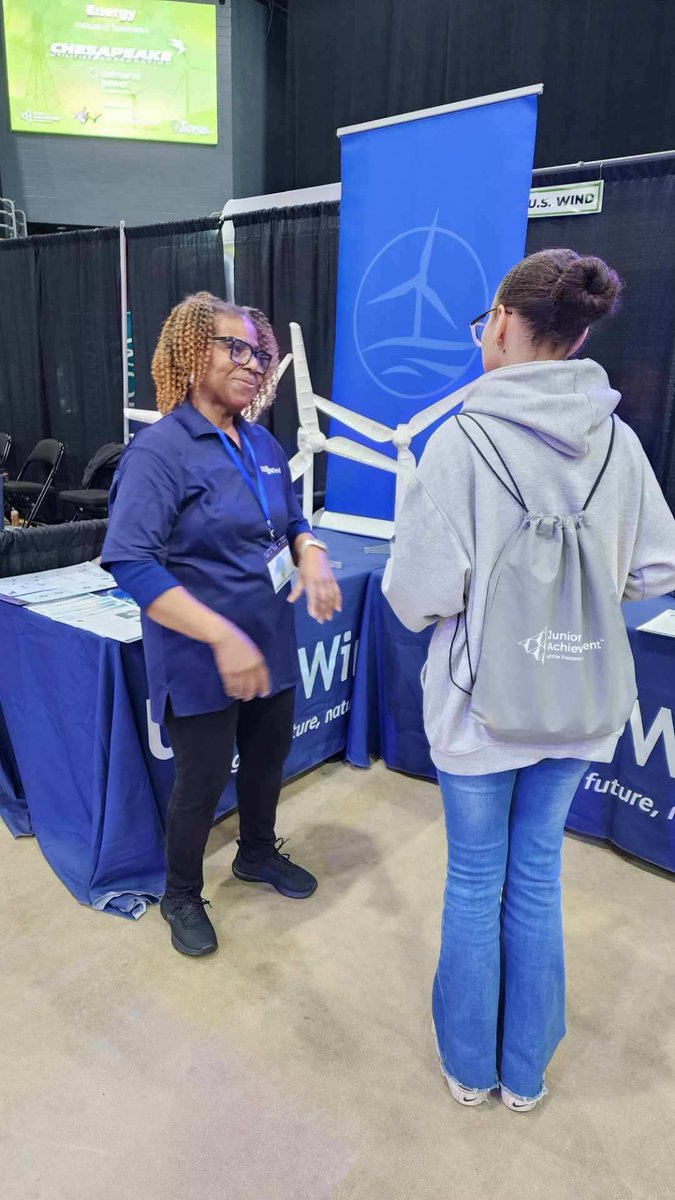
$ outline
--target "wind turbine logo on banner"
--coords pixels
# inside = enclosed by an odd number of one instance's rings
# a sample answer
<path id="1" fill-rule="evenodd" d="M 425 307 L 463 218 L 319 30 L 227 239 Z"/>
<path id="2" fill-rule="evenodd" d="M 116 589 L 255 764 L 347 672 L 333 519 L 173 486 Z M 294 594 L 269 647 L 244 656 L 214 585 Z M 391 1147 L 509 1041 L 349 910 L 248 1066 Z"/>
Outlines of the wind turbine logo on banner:
<path id="1" fill-rule="evenodd" d="M 418 271 L 412 278 L 369 301 L 373 304 L 403 298 L 413 291 L 415 295 L 415 304 L 413 332 L 410 342 L 413 346 L 420 346 L 422 337 L 422 316 L 423 300 L 431 305 L 453 329 L 457 329 L 456 323 L 451 316 L 438 293 L 429 283 L 429 273 L 434 242 L 438 229 L 438 211 L 429 230 L 423 249 Z M 398 345 L 402 339 L 397 339 Z"/>
<path id="2" fill-rule="evenodd" d="M 448 291 L 451 280 L 463 280 L 462 293 L 453 297 L 467 307 L 466 290 L 473 296 L 478 311 L 489 304 L 487 282 L 482 265 L 471 245 L 454 232 L 440 225 L 438 210 L 431 223 L 401 232 L 379 250 L 363 274 L 354 309 L 354 338 L 362 366 L 377 386 L 392 395 L 410 401 L 429 401 L 460 380 L 476 357 L 477 350 L 470 336 L 463 337 L 442 293 Z"/>
<path id="3" fill-rule="evenodd" d="M 314 525 L 369 536 L 393 537 L 394 522 L 321 510 L 313 516 L 314 454 L 326 451 L 396 475 L 395 515 L 399 512 L 408 485 L 416 470 L 416 459 L 410 447 L 413 439 L 451 411 L 456 405 L 455 394 L 444 397 L 413 417 L 410 421 L 393 429 L 373 419 L 348 409 L 314 393 L 311 382 L 302 332 L 299 324 L 290 324 L 300 426 L 298 436 L 299 452 L 290 462 L 293 479 L 304 477 L 303 512 L 308 519 L 314 518 Z M 320 429 L 318 411 L 322 412 L 375 443 L 393 445 L 398 453 L 395 459 L 344 437 L 326 437 Z"/>

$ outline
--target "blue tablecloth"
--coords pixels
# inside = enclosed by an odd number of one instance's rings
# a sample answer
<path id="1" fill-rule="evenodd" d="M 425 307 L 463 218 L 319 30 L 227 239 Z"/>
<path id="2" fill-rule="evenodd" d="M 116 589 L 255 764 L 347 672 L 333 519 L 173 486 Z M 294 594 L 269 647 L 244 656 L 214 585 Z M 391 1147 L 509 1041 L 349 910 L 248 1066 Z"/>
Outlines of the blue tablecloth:
<path id="1" fill-rule="evenodd" d="M 610 842 L 629 853 L 675 873 L 675 640 L 638 631 L 637 627 L 675 604 L 672 598 L 625 605 L 624 611 L 637 670 L 639 701 L 630 724 L 619 743 L 613 763 L 592 766 L 579 787 L 568 818 L 568 829 Z M 381 757 L 389 767 L 414 775 L 436 778 L 423 726 L 421 673 L 427 654 L 432 630 L 418 635 L 409 633 L 399 622 L 382 596 L 380 571 L 369 580 L 346 756 L 354 766 L 369 767 L 371 757 Z"/>
<path id="2" fill-rule="evenodd" d="M 123 645 L 53 621 L 0 601 L 0 814 L 15 835 L 34 833 L 53 869 L 81 903 L 137 917 L 164 889 L 164 816 L 173 779 L 172 757 L 164 731 L 151 722 L 141 643 Z M 344 597 L 343 613 L 322 627 L 308 617 L 303 599 L 296 608 L 301 673 L 293 748 L 285 766 L 288 779 L 345 750 L 359 634 L 369 574 L 381 559 L 365 552 L 373 540 L 328 533 L 326 537 Z M 234 807 L 234 777 L 218 808 L 220 814 Z"/>

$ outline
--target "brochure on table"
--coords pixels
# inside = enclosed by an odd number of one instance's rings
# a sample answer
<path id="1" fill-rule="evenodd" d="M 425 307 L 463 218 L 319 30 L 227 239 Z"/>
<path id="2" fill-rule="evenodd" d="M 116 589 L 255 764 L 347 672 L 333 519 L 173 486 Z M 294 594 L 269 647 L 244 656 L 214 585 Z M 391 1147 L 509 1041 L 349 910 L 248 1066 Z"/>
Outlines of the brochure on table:
<path id="1" fill-rule="evenodd" d="M 83 563 L 71 567 L 0 579 L 0 601 L 26 607 L 42 616 L 122 642 L 132 642 L 142 637 L 140 610 L 134 601 L 117 589 L 114 577 L 94 563 Z"/>
<path id="2" fill-rule="evenodd" d="M 116 594 L 98 595 L 92 594 L 78 596 L 30 606 L 31 610 L 56 621 L 122 642 L 134 642 L 142 637 L 140 609 L 133 600 L 118 591 Z"/>
<path id="3" fill-rule="evenodd" d="M 88 562 L 73 566 L 0 579 L 0 599 L 24 605 L 30 605 L 68 598 L 86 593 L 105 591 L 117 587 L 113 576 L 94 563 Z"/>

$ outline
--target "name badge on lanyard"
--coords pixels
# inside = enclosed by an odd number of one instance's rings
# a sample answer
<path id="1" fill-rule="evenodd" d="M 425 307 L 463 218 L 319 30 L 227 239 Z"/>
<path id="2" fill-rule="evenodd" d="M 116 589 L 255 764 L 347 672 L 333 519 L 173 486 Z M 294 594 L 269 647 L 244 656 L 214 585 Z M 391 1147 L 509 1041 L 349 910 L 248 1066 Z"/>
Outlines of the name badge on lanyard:
<path id="1" fill-rule="evenodd" d="M 283 536 L 277 539 L 271 516 L 265 485 L 258 467 L 253 449 L 243 430 L 238 430 L 242 443 L 246 449 L 254 467 L 255 475 L 251 474 L 227 437 L 221 430 L 217 429 L 218 434 L 229 456 L 251 490 L 258 503 L 266 522 L 270 537 L 270 547 L 266 550 L 264 557 L 274 590 L 276 595 L 290 582 L 295 569 L 287 537 Z"/>
<path id="2" fill-rule="evenodd" d="M 276 595 L 289 583 L 294 573 L 295 568 L 287 538 L 284 536 L 267 550 L 265 554 L 265 559 Z"/>

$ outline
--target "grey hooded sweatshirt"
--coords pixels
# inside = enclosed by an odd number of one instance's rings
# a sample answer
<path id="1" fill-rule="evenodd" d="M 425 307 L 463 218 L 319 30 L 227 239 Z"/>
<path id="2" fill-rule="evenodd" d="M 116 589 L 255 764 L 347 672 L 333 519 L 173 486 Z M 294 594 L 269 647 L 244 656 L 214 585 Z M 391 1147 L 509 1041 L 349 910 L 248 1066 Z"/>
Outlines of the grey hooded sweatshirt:
<path id="1" fill-rule="evenodd" d="M 522 512 L 474 450 L 454 419 L 448 420 L 430 440 L 400 510 L 392 556 L 383 583 L 384 594 L 402 623 L 413 632 L 435 624 L 424 680 L 424 720 L 435 766 L 449 774 L 478 775 L 520 768 L 550 757 L 611 762 L 621 730 L 608 737 L 566 745 L 526 744 L 501 743 L 471 716 L 469 698 L 449 679 L 449 652 L 459 613 L 465 610 L 472 664 L 479 664 L 488 586 L 491 573 L 505 543 L 521 524 Z M 611 431 L 610 417 L 621 398 L 610 386 L 604 369 L 592 360 L 532 362 L 493 370 L 457 393 L 457 399 L 491 434 L 531 510 L 562 514 L 580 511 L 606 458 Z M 618 418 L 612 461 L 592 502 L 594 529 L 603 542 L 619 596 L 629 601 L 664 595 L 675 587 L 675 522 L 636 435 Z M 465 651 L 458 659 L 457 684 L 471 689 Z M 471 425 L 472 437 L 487 448 L 479 432 Z M 457 643 L 463 646 L 463 629 Z"/>

